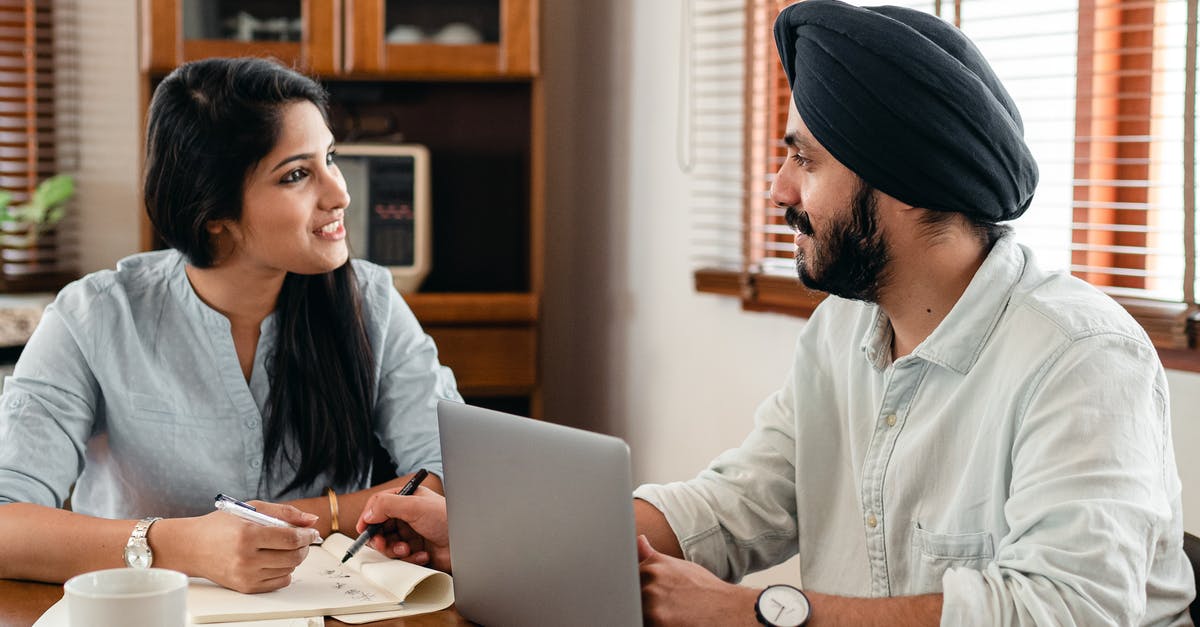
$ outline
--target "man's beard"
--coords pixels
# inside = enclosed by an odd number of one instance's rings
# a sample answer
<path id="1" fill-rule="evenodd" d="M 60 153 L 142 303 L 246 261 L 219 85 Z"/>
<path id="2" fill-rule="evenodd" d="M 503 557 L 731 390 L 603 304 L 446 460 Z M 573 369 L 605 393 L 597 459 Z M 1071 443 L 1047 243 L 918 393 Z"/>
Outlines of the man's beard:
<path id="1" fill-rule="evenodd" d="M 849 214 L 830 223 L 824 236 L 819 238 L 813 233 L 806 213 L 796 211 L 794 207 L 787 207 L 786 218 L 788 225 L 811 236 L 815 251 L 814 257 L 818 267 L 797 248 L 795 257 L 798 275 L 803 284 L 809 288 L 844 298 L 869 302 L 878 302 L 879 292 L 886 279 L 886 267 L 890 257 L 888 246 L 878 228 L 878 209 L 872 187 L 862 180 L 852 202 Z"/>

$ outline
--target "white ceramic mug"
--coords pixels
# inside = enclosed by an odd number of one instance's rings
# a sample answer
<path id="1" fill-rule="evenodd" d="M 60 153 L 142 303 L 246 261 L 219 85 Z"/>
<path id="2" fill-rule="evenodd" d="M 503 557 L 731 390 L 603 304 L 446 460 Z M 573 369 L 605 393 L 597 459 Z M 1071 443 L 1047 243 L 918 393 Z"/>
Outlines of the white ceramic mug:
<path id="1" fill-rule="evenodd" d="M 120 568 L 85 573 L 72 578 L 64 585 L 70 627 L 185 627 L 187 623 L 186 603 L 188 579 L 183 573 L 166 569 L 152 568 L 148 569 Z"/>

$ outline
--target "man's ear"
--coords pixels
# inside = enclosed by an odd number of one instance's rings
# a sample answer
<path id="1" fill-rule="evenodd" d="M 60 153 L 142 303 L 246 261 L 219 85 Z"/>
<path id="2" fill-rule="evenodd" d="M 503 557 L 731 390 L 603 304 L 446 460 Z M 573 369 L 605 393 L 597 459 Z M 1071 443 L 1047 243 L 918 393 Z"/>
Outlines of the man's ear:
<path id="1" fill-rule="evenodd" d="M 213 236 L 217 236 L 228 231 L 228 220 L 213 220 L 206 223 L 205 228 L 208 233 Z"/>

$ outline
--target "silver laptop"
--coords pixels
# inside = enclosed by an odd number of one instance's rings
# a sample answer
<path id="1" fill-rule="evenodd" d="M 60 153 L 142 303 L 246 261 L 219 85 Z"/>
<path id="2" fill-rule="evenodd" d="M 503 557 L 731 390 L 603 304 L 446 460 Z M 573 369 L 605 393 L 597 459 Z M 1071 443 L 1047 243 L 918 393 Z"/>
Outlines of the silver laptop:
<path id="1" fill-rule="evenodd" d="M 447 401 L 439 401 L 438 414 L 443 458 L 456 609 L 468 620 L 490 626 L 592 625 L 610 627 L 642 625 L 629 447 L 617 438 Z"/>

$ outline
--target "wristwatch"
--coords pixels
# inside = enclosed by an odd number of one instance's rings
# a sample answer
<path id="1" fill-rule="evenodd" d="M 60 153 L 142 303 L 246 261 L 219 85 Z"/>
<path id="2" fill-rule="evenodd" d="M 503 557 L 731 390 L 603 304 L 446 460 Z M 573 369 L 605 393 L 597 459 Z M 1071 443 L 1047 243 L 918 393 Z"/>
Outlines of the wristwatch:
<path id="1" fill-rule="evenodd" d="M 755 605 L 756 618 L 760 624 L 770 627 L 798 627 L 806 624 L 811 614 L 811 606 L 805 594 L 799 589 L 790 585 L 776 584 L 768 587 L 760 593 Z"/>
<path id="2" fill-rule="evenodd" d="M 150 526 L 156 521 L 162 519 L 158 517 L 146 517 L 137 523 L 124 549 L 124 559 L 127 567 L 142 569 L 150 568 L 153 562 L 153 554 L 146 538 Z"/>

